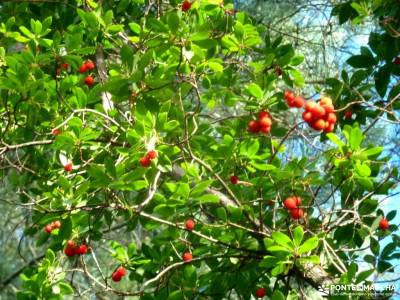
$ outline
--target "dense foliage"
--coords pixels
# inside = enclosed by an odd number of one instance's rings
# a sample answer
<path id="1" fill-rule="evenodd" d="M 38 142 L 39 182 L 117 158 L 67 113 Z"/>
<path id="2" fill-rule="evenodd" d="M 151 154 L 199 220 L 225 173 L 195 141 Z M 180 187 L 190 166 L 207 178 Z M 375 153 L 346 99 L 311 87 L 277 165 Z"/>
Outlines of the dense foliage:
<path id="1" fill-rule="evenodd" d="M 370 36 L 368 46 L 347 60 L 349 67 L 336 78 L 325 78 L 315 86 L 307 85 L 300 68 L 304 58 L 284 37 L 228 3 L 212 0 L 190 2 L 126 0 L 92 1 L 75 0 L 71 1 L 0 1 L 0 158 L 3 198 L 24 211 L 25 221 L 21 240 L 35 240 L 38 255 L 10 277 L 3 276 L 0 284 L 4 290 L 19 276 L 22 282 L 17 291 L 18 299 L 64 299 L 68 294 L 78 297 L 137 296 L 141 299 L 247 299 L 266 296 L 272 299 L 310 299 L 324 285 L 369 283 L 374 277 L 394 272 L 400 240 L 394 223 L 395 209 L 385 215 L 381 207 L 390 196 L 399 180 L 397 168 L 389 164 L 384 145 L 377 145 L 368 138 L 372 128 L 384 118 L 398 125 L 400 58 L 400 8 L 397 1 L 347 1 L 336 5 L 331 13 L 342 23 L 360 24 L 369 17 L 377 21 L 377 29 Z M 375 294 L 366 292 L 360 299 L 374 299 Z M 391 240 L 381 246 L 383 238 Z"/>

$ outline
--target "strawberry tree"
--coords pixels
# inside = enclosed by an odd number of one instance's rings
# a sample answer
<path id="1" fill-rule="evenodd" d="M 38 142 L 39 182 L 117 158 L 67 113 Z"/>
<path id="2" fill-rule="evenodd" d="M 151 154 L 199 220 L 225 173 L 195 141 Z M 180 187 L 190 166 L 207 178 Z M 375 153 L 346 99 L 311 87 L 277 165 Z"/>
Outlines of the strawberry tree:
<path id="1" fill-rule="evenodd" d="M 13 204 L 24 211 L 26 221 L 20 239 L 35 241 L 37 255 L 25 266 L 1 280 L 0 285 L 5 289 L 19 277 L 17 299 L 63 299 L 67 296 L 136 296 L 141 299 L 310 299 L 326 285 L 369 283 L 372 277 L 394 271 L 399 239 L 394 222 L 395 210 L 385 214 L 381 207 L 398 181 L 397 168 L 386 165 L 390 159 L 383 146 L 368 142 L 369 133 L 379 118 L 387 116 L 397 123 L 398 84 L 386 93 L 390 80 L 399 75 L 399 64 L 387 65 L 399 52 L 398 36 L 388 29 L 388 33 L 371 35 L 371 49 L 361 48 L 362 54 L 350 57 L 349 63 L 355 70 L 343 71 L 341 78 L 325 78 L 322 86 L 308 86 L 301 70 L 304 57 L 293 46 L 245 13 L 235 9 L 233 3 L 210 0 L 176 2 L 128 0 L 92 1 L 1 1 L 0 48 L 0 146 L 2 189 Z M 359 16 L 359 3 L 337 5 L 334 12 L 342 22 Z M 373 18 L 395 7 L 395 0 L 371 8 Z M 376 41 L 391 40 L 380 48 Z M 381 247 L 384 237 L 393 240 Z M 370 85 L 371 75 L 375 80 L 375 89 Z M 367 292 L 361 299 L 373 298 Z"/>

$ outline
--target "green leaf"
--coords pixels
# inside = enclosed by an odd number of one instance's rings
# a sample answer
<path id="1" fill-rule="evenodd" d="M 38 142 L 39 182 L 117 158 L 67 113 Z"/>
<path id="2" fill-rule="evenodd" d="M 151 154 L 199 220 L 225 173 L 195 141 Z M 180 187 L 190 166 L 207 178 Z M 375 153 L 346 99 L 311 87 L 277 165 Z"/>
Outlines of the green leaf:
<path id="1" fill-rule="evenodd" d="M 247 91 L 253 96 L 258 99 L 261 99 L 263 96 L 263 92 L 259 85 L 255 83 L 250 83 L 246 88 Z"/>
<path id="2" fill-rule="evenodd" d="M 219 197 L 215 195 L 210 194 L 206 194 L 206 195 L 201 196 L 195 200 L 203 204 L 206 203 L 219 203 Z"/>
<path id="3" fill-rule="evenodd" d="M 358 150 L 360 147 L 361 143 L 363 139 L 363 135 L 361 129 L 357 126 L 351 129 L 349 140 L 349 145 L 352 150 Z"/>
<path id="4" fill-rule="evenodd" d="M 302 226 L 298 226 L 294 229 L 293 234 L 293 241 L 295 246 L 299 246 L 301 243 L 303 239 L 304 233 Z"/>
<path id="5" fill-rule="evenodd" d="M 347 60 L 347 62 L 348 64 L 355 68 L 368 68 L 373 67 L 376 63 L 375 59 L 373 57 L 361 55 L 355 55 L 351 57 Z"/>
<path id="6" fill-rule="evenodd" d="M 179 18 L 178 14 L 175 12 L 171 12 L 168 16 L 168 23 L 169 29 L 170 29 L 172 33 L 174 33 L 178 30 L 179 26 L 180 19 Z"/>
<path id="7" fill-rule="evenodd" d="M 275 290 L 272 295 L 271 298 L 271 300 L 285 300 L 285 297 L 283 293 L 278 290 Z"/>
<path id="8" fill-rule="evenodd" d="M 314 236 L 306 240 L 299 248 L 298 253 L 301 254 L 306 253 L 314 249 L 318 246 L 319 241 L 318 237 Z"/>
<path id="9" fill-rule="evenodd" d="M 69 239 L 72 233 L 72 222 L 70 217 L 66 217 L 68 218 L 62 220 L 60 229 L 58 234 L 60 239 L 65 240 Z"/>
<path id="10" fill-rule="evenodd" d="M 281 232 L 277 231 L 276 231 L 272 233 L 272 237 L 273 239 L 277 244 L 282 246 L 290 250 L 293 250 L 294 248 L 292 240 L 285 234 Z"/>

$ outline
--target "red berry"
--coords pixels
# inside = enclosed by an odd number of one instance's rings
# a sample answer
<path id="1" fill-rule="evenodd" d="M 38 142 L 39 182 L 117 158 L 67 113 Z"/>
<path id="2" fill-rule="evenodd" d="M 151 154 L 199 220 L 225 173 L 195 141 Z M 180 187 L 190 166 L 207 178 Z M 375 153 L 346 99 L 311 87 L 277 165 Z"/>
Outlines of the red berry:
<path id="1" fill-rule="evenodd" d="M 61 223 L 58 219 L 57 221 L 53 222 L 53 227 L 57 229 L 61 227 Z"/>
<path id="2" fill-rule="evenodd" d="M 271 126 L 261 126 L 260 129 L 261 132 L 264 133 L 269 133 L 271 129 Z"/>
<path id="3" fill-rule="evenodd" d="M 195 223 L 193 219 L 188 219 L 185 224 L 186 229 L 190 231 L 192 231 L 194 229 L 195 225 Z"/>
<path id="4" fill-rule="evenodd" d="M 88 249 L 89 248 L 85 245 L 83 244 L 79 246 L 75 249 L 76 254 L 81 255 L 83 255 L 87 253 Z"/>
<path id="5" fill-rule="evenodd" d="M 316 121 L 312 123 L 312 128 L 318 131 L 320 131 L 324 129 L 326 125 L 326 124 L 325 120 L 321 119 L 317 119 Z"/>
<path id="6" fill-rule="evenodd" d="M 69 68 L 69 64 L 68 63 L 64 63 L 60 66 L 64 69 L 68 69 Z"/>
<path id="7" fill-rule="evenodd" d="M 90 60 L 89 60 L 85 62 L 85 65 L 88 70 L 93 70 L 95 67 L 94 63 Z"/>
<path id="8" fill-rule="evenodd" d="M 233 175 L 230 177 L 230 182 L 233 184 L 238 184 L 239 180 L 239 178 L 237 176 Z"/>
<path id="9" fill-rule="evenodd" d="M 67 243 L 67 247 L 73 248 L 75 245 L 74 241 L 72 240 L 68 240 Z"/>
<path id="10" fill-rule="evenodd" d="M 73 164 L 72 163 L 68 163 L 64 166 L 64 170 L 67 172 L 71 172 L 73 169 Z"/>
<path id="11" fill-rule="evenodd" d="M 64 250 L 64 253 L 69 257 L 71 257 L 75 255 L 75 249 L 76 248 L 72 247 L 67 246 Z"/>
<path id="12" fill-rule="evenodd" d="M 389 227 L 389 223 L 387 219 L 386 218 L 382 218 L 379 223 L 379 228 L 382 230 L 387 230 Z"/>
<path id="13" fill-rule="evenodd" d="M 293 93 L 290 91 L 286 90 L 284 93 L 284 97 L 285 99 L 288 103 L 292 103 L 295 97 Z"/>
<path id="14" fill-rule="evenodd" d="M 352 111 L 346 111 L 344 115 L 346 119 L 351 119 L 352 117 L 352 113 L 353 115 Z"/>
<path id="15" fill-rule="evenodd" d="M 326 96 L 322 96 L 319 102 L 320 105 L 328 105 L 332 104 L 332 100 L 331 98 Z"/>
<path id="16" fill-rule="evenodd" d="M 149 157 L 145 156 L 141 158 L 140 161 L 139 160 L 141 166 L 144 167 L 149 167 L 151 163 L 151 159 Z"/>
<path id="17" fill-rule="evenodd" d="M 333 123 L 329 123 L 329 125 L 324 128 L 324 132 L 326 133 L 333 132 L 334 130 L 335 124 Z"/>
<path id="18" fill-rule="evenodd" d="M 252 133 L 258 133 L 260 131 L 260 127 L 259 122 L 254 120 L 250 120 L 248 124 L 248 130 Z"/>
<path id="19" fill-rule="evenodd" d="M 310 112 L 312 113 L 315 109 L 317 107 L 317 103 L 313 101 L 307 101 L 305 105 L 305 110 Z"/>
<path id="20" fill-rule="evenodd" d="M 182 3 L 182 6 L 181 7 L 182 11 L 186 12 L 190 9 L 192 4 L 191 3 L 190 1 L 186 0 Z"/>
<path id="21" fill-rule="evenodd" d="M 285 208 L 289 209 L 293 209 L 297 208 L 296 199 L 294 197 L 291 197 L 287 198 L 287 199 L 283 201 L 283 206 L 284 204 Z"/>
<path id="22" fill-rule="evenodd" d="M 125 276 L 126 274 L 126 269 L 124 267 L 120 266 L 121 267 L 118 267 L 114 273 L 117 273 L 121 276 Z"/>
<path id="23" fill-rule="evenodd" d="M 291 107 L 301 108 L 302 107 L 305 105 L 305 101 L 303 97 L 299 96 L 297 96 L 293 99 Z"/>
<path id="24" fill-rule="evenodd" d="M 294 219 L 299 219 L 303 217 L 304 215 L 304 211 L 300 208 L 295 208 L 290 211 L 291 217 Z"/>
<path id="25" fill-rule="evenodd" d="M 52 224 L 47 224 L 44 228 L 46 233 L 50 234 L 52 232 L 53 228 L 51 225 Z"/>
<path id="26" fill-rule="evenodd" d="M 52 129 L 51 133 L 54 135 L 58 135 L 62 132 L 58 129 L 54 128 L 55 129 Z"/>
<path id="27" fill-rule="evenodd" d="M 87 67 L 86 64 L 84 64 L 80 67 L 79 71 L 81 74 L 85 73 L 87 71 Z"/>
<path id="28" fill-rule="evenodd" d="M 89 75 L 85 77 L 84 81 L 87 86 L 92 86 L 94 83 L 94 78 Z"/>
<path id="29" fill-rule="evenodd" d="M 151 159 L 155 159 L 157 156 L 157 152 L 154 150 L 150 150 L 146 155 L 147 158 Z"/>
<path id="30" fill-rule="evenodd" d="M 295 200 L 296 205 L 299 206 L 301 205 L 302 201 L 300 197 L 298 196 L 293 196 L 293 197 Z"/>
<path id="31" fill-rule="evenodd" d="M 396 57 L 394 61 L 395 66 L 396 65 L 400 65 L 400 57 Z"/>
<path id="32" fill-rule="evenodd" d="M 122 275 L 120 273 L 116 272 L 115 271 L 112 275 L 112 279 L 114 282 L 118 282 L 122 279 Z"/>
<path id="33" fill-rule="evenodd" d="M 302 116 L 304 121 L 308 123 L 309 123 L 313 120 L 313 116 L 311 112 L 310 111 L 307 111 L 303 112 Z"/>
<path id="34" fill-rule="evenodd" d="M 268 112 L 264 111 L 260 111 L 258 115 L 258 119 L 260 120 L 266 117 L 270 118 L 270 114 Z"/>
<path id="35" fill-rule="evenodd" d="M 260 127 L 260 128 L 265 127 L 271 127 L 272 123 L 272 121 L 270 117 L 267 116 L 263 116 L 265 117 L 260 118 L 258 122 L 258 123 Z"/>
<path id="36" fill-rule="evenodd" d="M 336 123 L 337 119 L 335 113 L 328 113 L 326 117 L 326 121 L 330 123 Z"/>
<path id="37" fill-rule="evenodd" d="M 334 112 L 334 108 L 333 104 L 329 103 L 331 104 L 327 103 L 329 104 L 321 104 L 321 105 L 325 110 L 326 113 L 332 113 Z"/>
<path id="38" fill-rule="evenodd" d="M 182 257 L 182 260 L 186 262 L 189 261 L 191 261 L 193 258 L 192 254 L 188 252 L 185 252 Z"/>
<path id="39" fill-rule="evenodd" d="M 326 113 L 325 109 L 320 105 L 318 103 L 312 111 L 314 117 L 317 118 L 321 118 L 325 116 Z"/>
<path id="40" fill-rule="evenodd" d="M 257 289 L 255 294 L 257 298 L 262 298 L 266 296 L 266 292 L 265 288 L 259 288 Z"/>

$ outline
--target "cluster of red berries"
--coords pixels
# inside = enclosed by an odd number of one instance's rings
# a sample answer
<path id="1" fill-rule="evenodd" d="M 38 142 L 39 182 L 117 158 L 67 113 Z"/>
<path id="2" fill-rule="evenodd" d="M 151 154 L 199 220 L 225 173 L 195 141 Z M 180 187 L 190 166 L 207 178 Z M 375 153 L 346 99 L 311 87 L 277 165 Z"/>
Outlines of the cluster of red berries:
<path id="1" fill-rule="evenodd" d="M 64 170 L 67 172 L 71 172 L 73 169 L 73 164 L 72 163 L 68 163 L 64 165 Z"/>
<path id="2" fill-rule="evenodd" d="M 304 211 L 300 208 L 299 207 L 301 204 L 301 198 L 297 196 L 293 196 L 289 197 L 283 201 L 283 205 L 286 206 L 284 207 L 290 211 L 290 214 L 293 219 L 299 219 L 303 217 L 304 215 Z"/>
<path id="3" fill-rule="evenodd" d="M 390 225 L 387 219 L 386 218 L 382 218 L 379 223 L 379 228 L 382 230 L 386 230 L 388 229 Z"/>
<path id="4" fill-rule="evenodd" d="M 248 130 L 252 133 L 258 133 L 260 132 L 265 133 L 269 133 L 271 129 L 272 124 L 272 120 L 271 116 L 268 112 L 262 111 L 258 113 L 258 120 L 250 120 L 248 124 Z"/>
<path id="5" fill-rule="evenodd" d="M 321 97 L 321 100 L 318 102 L 311 101 L 307 101 L 305 105 L 305 111 L 303 114 L 303 119 L 309 126 L 315 130 L 320 131 L 322 130 L 327 133 L 332 132 L 334 129 L 337 119 L 332 101 L 329 97 Z"/>
<path id="6" fill-rule="evenodd" d="M 184 12 L 186 12 L 191 8 L 192 4 L 190 1 L 186 0 L 182 3 L 181 8 L 181 10 Z"/>
<path id="7" fill-rule="evenodd" d="M 122 277 L 126 275 L 126 269 L 123 267 L 122 266 L 118 267 L 113 273 L 112 276 L 112 280 L 115 282 L 119 282 L 122 278 Z"/>
<path id="8" fill-rule="evenodd" d="M 88 71 L 92 71 L 95 67 L 94 63 L 90 60 L 87 60 L 87 61 L 83 63 L 79 70 L 80 73 L 82 74 Z M 92 86 L 94 83 L 94 78 L 90 75 L 89 75 L 84 78 L 84 81 L 87 86 Z"/>
<path id="9" fill-rule="evenodd" d="M 193 219 L 189 219 L 185 222 L 185 226 L 188 231 L 192 231 L 194 229 L 195 225 L 195 221 Z"/>
<path id="10" fill-rule="evenodd" d="M 287 90 L 287 91 L 284 92 L 284 97 L 289 107 L 301 108 L 304 106 L 305 102 L 305 100 L 302 96 L 298 95 L 297 96 L 293 94 L 293 92 Z"/>
<path id="11" fill-rule="evenodd" d="M 191 261 L 193 259 L 193 255 L 189 252 L 185 252 L 182 256 L 182 260 L 186 262 Z"/>
<path id="12" fill-rule="evenodd" d="M 58 221 L 55 221 L 49 224 L 45 225 L 44 229 L 46 233 L 50 234 L 54 229 L 59 229 L 61 226 L 61 222 L 57 220 Z"/>
<path id="13" fill-rule="evenodd" d="M 336 123 L 337 119 L 336 115 L 334 111 L 335 109 L 332 103 L 332 100 L 328 97 L 321 97 L 320 102 L 309 101 L 305 101 L 303 97 L 294 95 L 291 91 L 284 91 L 284 97 L 289 107 L 293 107 L 300 108 L 304 107 L 305 110 L 302 115 L 303 119 L 309 126 L 315 130 L 320 131 L 322 130 L 327 133 L 333 131 Z"/>
<path id="14" fill-rule="evenodd" d="M 149 167 L 151 163 L 151 160 L 155 159 L 157 156 L 157 152 L 154 150 L 149 150 L 146 155 L 141 158 L 139 162 L 142 167 Z"/>
<path id="15" fill-rule="evenodd" d="M 258 298 L 262 298 L 266 296 L 266 292 L 265 288 L 260 287 L 260 288 L 257 289 L 255 295 Z"/>
<path id="16" fill-rule="evenodd" d="M 71 257 L 75 255 L 83 255 L 87 253 L 88 252 L 88 248 L 86 244 L 75 245 L 75 243 L 73 240 L 69 240 L 68 239 L 66 248 L 64 249 L 64 253 L 69 257 Z"/>

